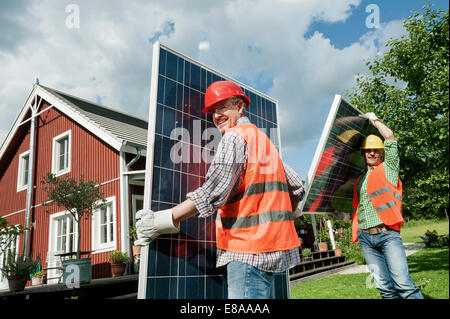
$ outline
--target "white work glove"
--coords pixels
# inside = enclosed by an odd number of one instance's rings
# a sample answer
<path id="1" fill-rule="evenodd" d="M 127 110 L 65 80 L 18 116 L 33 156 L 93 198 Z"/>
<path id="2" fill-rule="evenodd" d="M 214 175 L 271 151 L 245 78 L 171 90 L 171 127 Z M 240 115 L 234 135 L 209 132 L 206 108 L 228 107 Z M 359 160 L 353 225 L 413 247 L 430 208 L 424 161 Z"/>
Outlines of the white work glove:
<path id="1" fill-rule="evenodd" d="M 136 217 L 136 230 L 138 238 L 134 243 L 135 245 L 140 246 L 144 246 L 148 244 L 161 234 L 177 233 L 180 230 L 173 225 L 172 214 L 172 209 L 168 209 L 166 210 L 154 212 L 150 210 L 141 210 L 137 212 Z"/>
<path id="2" fill-rule="evenodd" d="M 377 116 L 373 112 L 369 112 L 364 114 L 358 115 L 361 117 L 369 120 L 372 125 L 374 125 L 374 122 L 377 120 L 379 120 Z"/>

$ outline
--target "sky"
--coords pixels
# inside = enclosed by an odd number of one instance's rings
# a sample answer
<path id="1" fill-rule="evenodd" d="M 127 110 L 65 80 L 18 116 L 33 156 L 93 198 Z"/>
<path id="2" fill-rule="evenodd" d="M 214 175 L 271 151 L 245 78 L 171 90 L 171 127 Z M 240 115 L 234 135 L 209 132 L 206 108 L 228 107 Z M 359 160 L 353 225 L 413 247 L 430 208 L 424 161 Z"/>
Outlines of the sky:
<path id="1" fill-rule="evenodd" d="M 0 0 L 0 9 L 0 146 L 4 141 L 33 86 L 34 80 L 37 76 L 41 84 L 146 119 L 148 115 L 152 45 L 157 40 L 167 46 L 278 100 L 283 160 L 298 172 L 302 179 L 306 178 L 335 94 L 344 96 L 355 84 L 356 75 L 367 73 L 366 62 L 385 52 L 385 41 L 404 35 L 403 21 L 411 14 L 411 10 L 419 11 L 426 0 L 214 0 L 152 0 L 118 0 L 114 1 L 98 0 L 49 0 L 35 1 Z M 432 0 L 436 7 L 448 10 L 448 1 Z"/>

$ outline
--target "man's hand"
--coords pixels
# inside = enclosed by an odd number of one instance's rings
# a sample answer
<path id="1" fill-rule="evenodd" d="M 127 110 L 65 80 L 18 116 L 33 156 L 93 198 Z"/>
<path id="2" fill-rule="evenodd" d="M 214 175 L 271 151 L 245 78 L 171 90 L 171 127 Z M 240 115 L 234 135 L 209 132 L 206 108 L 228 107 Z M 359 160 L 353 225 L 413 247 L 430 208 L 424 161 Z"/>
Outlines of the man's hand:
<path id="1" fill-rule="evenodd" d="M 373 112 L 369 112 L 364 114 L 358 115 L 361 117 L 369 120 L 372 125 L 376 125 L 373 123 L 377 120 L 379 120 L 377 116 Z"/>
<path id="2" fill-rule="evenodd" d="M 148 244 L 161 234 L 165 234 L 176 233 L 180 230 L 173 225 L 172 214 L 172 209 L 154 212 L 150 210 L 141 210 L 137 212 L 136 217 L 136 227 L 138 239 L 134 244 L 140 246 L 144 246 Z"/>

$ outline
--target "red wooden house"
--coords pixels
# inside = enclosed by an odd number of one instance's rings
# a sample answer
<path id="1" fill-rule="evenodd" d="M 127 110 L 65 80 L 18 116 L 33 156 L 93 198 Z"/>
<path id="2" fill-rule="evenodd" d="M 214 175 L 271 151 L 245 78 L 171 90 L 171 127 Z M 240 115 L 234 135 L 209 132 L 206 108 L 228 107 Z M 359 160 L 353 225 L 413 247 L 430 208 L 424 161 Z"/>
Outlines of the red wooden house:
<path id="1" fill-rule="evenodd" d="M 42 177 L 50 172 L 60 176 L 73 176 L 77 178 L 82 174 L 88 179 L 96 181 L 108 202 L 107 208 L 94 212 L 91 218 L 82 221 L 81 251 L 91 251 L 92 265 L 92 278 L 111 277 L 108 255 L 112 250 L 121 250 L 131 255 L 129 227 L 133 222 L 135 212 L 142 207 L 147 133 L 147 121 L 35 83 L 32 90 L 0 149 L 0 215 L 4 217 L 12 224 L 31 225 L 27 235 L 22 235 L 13 246 L 20 254 L 25 248 L 35 257 L 40 255 L 42 267 L 52 267 L 58 261 L 53 257 L 55 253 L 68 252 L 76 250 L 76 228 L 70 214 L 54 206 L 42 206 L 47 197 L 41 186 Z M 6 278 L 0 277 L 0 289 L 7 288 Z M 0 256 L 1 264 L 5 256 Z"/>

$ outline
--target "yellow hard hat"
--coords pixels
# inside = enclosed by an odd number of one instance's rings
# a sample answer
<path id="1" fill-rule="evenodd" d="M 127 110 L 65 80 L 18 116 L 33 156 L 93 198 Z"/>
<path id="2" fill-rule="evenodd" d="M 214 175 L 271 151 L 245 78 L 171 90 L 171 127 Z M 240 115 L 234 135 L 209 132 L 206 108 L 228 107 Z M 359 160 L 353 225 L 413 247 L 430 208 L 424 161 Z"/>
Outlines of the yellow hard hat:
<path id="1" fill-rule="evenodd" d="M 361 147 L 361 149 L 384 149 L 384 144 L 380 137 L 379 137 L 375 135 L 368 135 L 363 141 Z"/>

